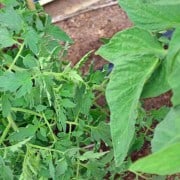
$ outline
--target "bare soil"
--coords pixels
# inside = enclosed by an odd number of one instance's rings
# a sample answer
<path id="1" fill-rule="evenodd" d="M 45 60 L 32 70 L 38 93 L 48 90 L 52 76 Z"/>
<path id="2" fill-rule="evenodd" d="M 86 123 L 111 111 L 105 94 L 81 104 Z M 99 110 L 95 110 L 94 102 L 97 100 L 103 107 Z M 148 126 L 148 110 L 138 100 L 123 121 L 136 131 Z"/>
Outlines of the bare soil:
<path id="1" fill-rule="evenodd" d="M 109 7 L 101 8 L 87 12 L 57 23 L 56 24 L 69 34 L 74 41 L 74 43 L 71 47 L 68 54 L 68 59 L 74 64 L 78 62 L 80 58 L 88 52 L 92 50 L 96 50 L 103 44 L 100 42 L 100 38 L 107 37 L 105 38 L 111 37 L 117 32 L 121 30 L 125 29 L 131 26 L 132 24 L 122 9 L 118 5 L 114 5 Z M 46 6 L 45 7 L 46 12 L 55 18 L 58 14 L 61 15 L 67 12 L 72 11 L 72 6 L 81 6 L 81 4 L 84 0 L 58 0 Z M 99 68 L 106 62 L 101 58 L 97 56 L 93 56 L 91 60 L 95 61 L 96 67 Z M 104 4 L 108 1 L 102 0 L 97 4 Z"/>

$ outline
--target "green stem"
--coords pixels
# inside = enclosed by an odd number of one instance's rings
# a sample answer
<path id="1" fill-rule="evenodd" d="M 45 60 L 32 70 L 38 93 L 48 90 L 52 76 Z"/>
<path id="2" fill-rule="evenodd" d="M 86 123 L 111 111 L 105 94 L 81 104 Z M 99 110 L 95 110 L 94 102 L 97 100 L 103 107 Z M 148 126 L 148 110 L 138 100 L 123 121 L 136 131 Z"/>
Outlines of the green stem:
<path id="1" fill-rule="evenodd" d="M 52 149 L 47 147 L 44 147 L 32 144 L 28 143 L 28 146 L 32 147 L 36 149 L 40 149 L 50 151 L 56 152 L 60 154 L 65 154 L 65 152 L 60 151 L 56 149 Z"/>
<path id="2" fill-rule="evenodd" d="M 144 179 L 144 180 L 148 180 L 146 179 L 148 178 L 143 175 L 137 172 L 129 170 L 132 172 L 137 176 L 135 177 L 140 177 Z"/>
<path id="3" fill-rule="evenodd" d="M 47 119 L 43 113 L 43 117 L 50 131 L 52 137 L 54 141 L 54 144 L 57 140 L 57 139 L 54 134 L 50 125 Z"/>
<path id="4" fill-rule="evenodd" d="M 9 67 L 8 71 L 9 70 L 10 71 L 13 67 L 20 56 L 21 54 L 25 44 L 23 43 L 20 48 L 16 56 L 13 61 Z"/>
<path id="5" fill-rule="evenodd" d="M 30 114 L 43 118 L 43 116 L 42 115 L 31 110 L 20 108 L 12 107 L 11 110 L 17 112 L 15 111 L 22 112 Z"/>
<path id="6" fill-rule="evenodd" d="M 12 127 L 14 131 L 18 131 L 18 127 L 14 121 L 11 115 L 10 114 L 7 118 L 9 123 L 11 124 L 11 128 Z"/>
<path id="7" fill-rule="evenodd" d="M 75 122 L 67 121 L 65 122 L 70 125 L 74 125 L 78 126 L 79 124 Z"/>
<path id="8" fill-rule="evenodd" d="M 77 163 L 76 174 L 76 179 L 79 179 L 79 175 L 80 163 L 78 159 Z"/>
<path id="9" fill-rule="evenodd" d="M 6 137 L 8 133 L 11 126 L 11 125 L 10 121 L 7 126 L 6 127 L 6 128 L 3 132 L 2 136 L 0 138 L 0 146 Z"/>
<path id="10" fill-rule="evenodd" d="M 94 101 L 94 105 L 98 108 L 99 108 L 101 112 L 105 113 L 107 117 L 109 117 L 109 113 L 99 105 L 95 102 Z"/>

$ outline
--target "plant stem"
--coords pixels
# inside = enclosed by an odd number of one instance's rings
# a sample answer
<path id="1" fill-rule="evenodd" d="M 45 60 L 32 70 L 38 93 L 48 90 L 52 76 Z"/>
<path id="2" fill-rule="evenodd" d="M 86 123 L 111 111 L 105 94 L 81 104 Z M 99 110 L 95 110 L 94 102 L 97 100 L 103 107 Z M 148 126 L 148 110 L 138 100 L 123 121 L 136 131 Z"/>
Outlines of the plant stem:
<path id="1" fill-rule="evenodd" d="M 11 64 L 8 69 L 10 71 L 13 67 L 20 56 L 24 47 L 25 44 L 23 44 L 25 43 L 21 44 L 20 48 L 16 56 Z"/>
<path id="2" fill-rule="evenodd" d="M 77 162 L 76 175 L 76 179 L 79 179 L 79 173 L 80 163 L 79 158 Z"/>
<path id="3" fill-rule="evenodd" d="M 30 114 L 43 118 L 43 116 L 39 113 L 37 113 L 31 110 L 20 108 L 12 107 L 11 110 L 17 112 L 15 111 L 22 112 Z"/>
<path id="4" fill-rule="evenodd" d="M 0 146 L 6 137 L 8 133 L 11 126 L 11 122 L 9 122 L 7 126 L 6 127 L 6 128 L 3 132 L 2 136 L 0 138 Z"/>
<path id="5" fill-rule="evenodd" d="M 50 151 L 56 152 L 61 154 L 65 154 L 65 152 L 60 151 L 56 149 L 51 149 L 47 147 L 40 146 L 32 144 L 29 143 L 28 146 L 38 149 L 40 149 Z"/>
<path id="6" fill-rule="evenodd" d="M 43 113 L 43 117 L 50 131 L 52 137 L 54 141 L 54 144 L 57 140 L 57 139 L 54 134 L 48 121 L 44 114 Z"/>
<path id="7" fill-rule="evenodd" d="M 11 124 L 11 128 L 12 127 L 14 131 L 18 131 L 18 127 L 14 121 L 11 115 L 10 114 L 7 118 L 9 123 Z"/>

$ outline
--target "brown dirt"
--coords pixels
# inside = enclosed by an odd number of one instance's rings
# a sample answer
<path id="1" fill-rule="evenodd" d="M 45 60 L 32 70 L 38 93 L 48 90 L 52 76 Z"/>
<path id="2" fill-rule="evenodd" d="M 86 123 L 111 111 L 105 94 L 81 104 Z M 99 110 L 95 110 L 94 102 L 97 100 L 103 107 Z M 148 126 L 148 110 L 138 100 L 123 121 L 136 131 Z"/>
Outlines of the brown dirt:
<path id="1" fill-rule="evenodd" d="M 56 24 L 59 26 L 71 36 L 74 41 L 74 43 L 71 47 L 68 54 L 68 58 L 73 64 L 77 63 L 80 58 L 84 55 L 91 50 L 97 50 L 101 45 L 100 38 L 105 37 L 111 37 L 117 32 L 129 27 L 133 24 L 128 20 L 127 16 L 122 9 L 120 9 L 118 5 L 116 5 L 109 7 L 101 8 L 97 10 L 87 12 L 74 17 Z M 53 17 L 57 16 L 58 12 L 62 14 L 63 12 L 68 10 L 60 10 L 66 8 L 72 8 L 72 3 L 76 4 L 76 5 L 84 0 L 79 0 L 75 3 L 75 1 L 71 0 L 59 0 L 52 3 L 45 7 L 45 10 Z M 101 58 L 97 56 L 93 56 L 92 59 L 95 63 L 97 68 L 101 67 L 105 62 Z M 101 0 L 100 3 L 102 4 L 106 2 L 106 0 Z M 69 1 L 69 5 L 68 2 Z"/>

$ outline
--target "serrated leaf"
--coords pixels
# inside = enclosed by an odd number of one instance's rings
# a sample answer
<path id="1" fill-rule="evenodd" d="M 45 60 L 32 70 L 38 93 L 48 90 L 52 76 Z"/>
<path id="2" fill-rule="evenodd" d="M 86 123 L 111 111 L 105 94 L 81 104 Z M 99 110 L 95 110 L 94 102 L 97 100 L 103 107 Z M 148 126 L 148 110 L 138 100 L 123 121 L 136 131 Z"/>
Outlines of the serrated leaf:
<path id="1" fill-rule="evenodd" d="M 52 25 L 54 26 L 49 26 L 47 30 L 46 31 L 48 34 L 49 35 L 53 36 L 55 39 L 59 39 L 60 41 L 72 43 L 73 42 L 71 38 L 62 30 L 57 26 L 56 26 Z"/>
<path id="2" fill-rule="evenodd" d="M 38 48 L 39 35 L 37 33 L 33 28 L 29 28 L 24 34 L 23 37 L 24 35 L 24 41 L 25 43 L 30 49 L 34 54 L 37 54 L 39 49 Z"/>
<path id="3" fill-rule="evenodd" d="M 49 163 L 49 172 L 52 179 L 55 180 L 55 168 L 53 164 L 52 159 Z"/>
<path id="4" fill-rule="evenodd" d="M 150 113 L 153 118 L 154 119 L 159 122 L 161 122 L 166 116 L 169 112 L 170 110 L 170 108 L 165 106 L 162 106 L 161 108 L 157 110 L 158 109 L 152 109 L 150 112 Z"/>
<path id="5" fill-rule="evenodd" d="M 76 104 L 69 99 L 65 98 L 67 99 L 62 99 L 62 106 L 66 108 L 72 108 L 76 106 Z"/>
<path id="6" fill-rule="evenodd" d="M 4 11 L 1 11 L 0 14 L 0 24 L 14 31 L 19 32 L 22 28 L 22 26 L 23 22 L 21 17 L 19 13 L 12 8 L 11 6 L 6 6 L 8 7 L 4 8 Z"/>
<path id="7" fill-rule="evenodd" d="M 167 63 L 165 59 L 163 62 L 161 62 L 160 66 L 155 70 L 150 78 L 145 85 L 145 88 L 144 86 L 143 91 L 141 97 L 144 98 L 155 97 L 160 95 L 166 92 L 171 88 L 168 82 L 167 71 Z"/>
<path id="8" fill-rule="evenodd" d="M 23 96 L 24 95 L 30 91 L 32 87 L 31 75 L 27 72 L 14 72 L 16 73 L 10 72 L 6 72 L 2 75 L 4 76 L 0 76 L 0 91 L 5 91 L 16 92 L 16 96 L 19 97 Z"/>
<path id="9" fill-rule="evenodd" d="M 2 157 L 0 155 L 0 168 L 1 174 L 0 175 L 0 179 L 7 180 L 13 180 L 13 173 L 10 167 L 5 165 L 5 163 Z"/>
<path id="10" fill-rule="evenodd" d="M 11 110 L 11 104 L 9 99 L 9 95 L 7 94 L 3 94 L 1 98 L 2 98 L 2 111 L 3 117 L 6 117 L 10 114 Z"/>
<path id="11" fill-rule="evenodd" d="M 98 125 L 98 126 L 92 128 L 91 130 L 91 134 L 92 138 L 96 140 L 98 143 L 101 139 L 102 140 L 110 146 L 111 146 L 112 142 L 111 144 L 111 139 L 110 128 L 109 124 L 102 122 L 101 121 Z"/>
<path id="12" fill-rule="evenodd" d="M 145 29 L 158 31 L 159 30 L 169 29 L 171 28 L 178 27 L 180 24 L 180 10 L 179 12 L 180 6 L 180 2 L 179 0 L 175 1 L 169 1 L 167 4 L 167 1 L 161 0 L 150 0 L 146 1 L 142 0 L 133 0 L 135 1 L 129 0 L 119 0 L 119 3 L 121 7 L 125 10 L 128 15 L 128 16 L 135 24 L 137 26 Z"/>
<path id="13" fill-rule="evenodd" d="M 110 123 L 111 133 L 113 143 L 116 165 L 121 165 L 128 152 L 130 145 L 134 135 L 135 127 L 134 127 L 137 116 L 137 110 L 139 99 L 145 83 L 151 75 L 154 70 L 158 64 L 158 58 L 154 57 L 154 53 L 157 57 L 164 56 L 162 48 L 158 42 L 147 32 L 143 30 L 137 28 L 133 28 L 122 32 L 118 33 L 111 39 L 109 43 L 101 47 L 96 53 L 100 55 L 114 64 L 116 65 L 111 75 L 110 81 L 107 87 L 106 91 L 106 95 L 108 103 L 110 108 L 111 114 L 111 119 Z"/>
<path id="14" fill-rule="evenodd" d="M 86 62 L 89 58 L 93 51 L 94 50 L 90 51 L 83 56 L 75 65 L 74 68 L 76 69 L 80 69 Z"/>
<path id="15" fill-rule="evenodd" d="M 1 26 L 0 31 L 0 48 L 4 48 L 12 46 L 15 42 L 10 34 L 6 28 L 2 28 Z"/>
<path id="16" fill-rule="evenodd" d="M 68 72 L 66 77 L 67 77 L 71 80 L 76 83 L 83 82 L 83 79 L 82 78 L 76 70 L 71 70 Z"/>
<path id="17" fill-rule="evenodd" d="M 130 166 L 129 170 L 135 172 L 140 172 L 152 174 L 165 175 L 169 175 L 173 174 L 178 173 L 180 172 L 180 143 L 178 143 L 167 147 L 157 152 L 139 160 Z"/>
<path id="18" fill-rule="evenodd" d="M 16 132 L 14 132 L 11 134 L 10 135 L 8 138 L 10 141 L 15 141 L 15 142 L 24 140 L 24 139 L 33 137 L 35 135 L 35 131 L 36 132 L 38 127 L 34 125 L 30 124 L 26 127 L 24 127 L 18 128 L 20 129 Z"/>
<path id="19" fill-rule="evenodd" d="M 180 108 L 172 108 L 167 115 L 164 120 L 160 123 L 159 123 L 155 129 L 154 136 L 151 143 L 152 147 L 152 152 L 156 152 L 173 144 L 180 142 Z"/>
<path id="20" fill-rule="evenodd" d="M 68 165 L 66 159 L 62 158 L 64 159 L 62 159 L 57 162 L 56 171 L 56 176 L 62 175 L 67 171 L 68 167 Z"/>
<path id="21" fill-rule="evenodd" d="M 23 63 L 26 68 L 30 68 L 37 67 L 37 60 L 31 55 L 30 54 L 26 55 L 23 59 Z"/>
<path id="22" fill-rule="evenodd" d="M 109 152 L 110 151 L 104 152 L 102 152 L 96 153 L 92 151 L 88 151 L 86 152 L 82 155 L 79 157 L 79 160 L 83 161 L 91 159 L 99 159 L 100 158 Z"/>
<path id="23" fill-rule="evenodd" d="M 86 92 L 84 95 L 83 93 L 82 102 L 80 105 L 80 112 L 86 115 L 88 115 L 91 105 L 92 106 L 94 95 L 91 91 Z"/>
<path id="24" fill-rule="evenodd" d="M 31 140 L 31 137 L 24 140 L 23 141 L 21 141 L 19 143 L 15 144 L 16 145 L 9 146 L 4 148 L 4 149 L 9 149 L 10 151 L 15 152 L 18 151 L 21 147 Z M 2 149 L 3 149 L 3 148 Z"/>

